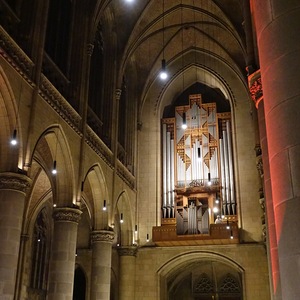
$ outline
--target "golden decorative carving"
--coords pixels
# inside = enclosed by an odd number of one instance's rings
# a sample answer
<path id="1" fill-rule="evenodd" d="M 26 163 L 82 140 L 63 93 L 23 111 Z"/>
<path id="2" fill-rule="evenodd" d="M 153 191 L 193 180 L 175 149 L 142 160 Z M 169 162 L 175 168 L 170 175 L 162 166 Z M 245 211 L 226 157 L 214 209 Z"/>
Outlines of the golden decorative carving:
<path id="1" fill-rule="evenodd" d="M 94 45 L 90 43 L 87 45 L 87 52 L 88 56 L 92 56 L 93 51 L 94 47 Z"/>
<path id="2" fill-rule="evenodd" d="M 68 222 L 79 223 L 82 212 L 82 211 L 76 208 L 71 208 L 65 207 L 63 208 L 55 208 L 53 213 L 53 217 L 56 222 Z"/>
<path id="3" fill-rule="evenodd" d="M 136 257 L 138 249 L 136 246 L 126 246 L 128 247 L 124 246 L 126 247 L 120 247 L 118 248 L 118 252 L 119 256 L 134 256 Z"/>
<path id="4" fill-rule="evenodd" d="M 104 230 L 101 230 L 97 231 L 93 231 L 91 235 L 91 243 L 93 244 L 99 242 L 105 242 L 112 243 L 114 239 L 115 235 L 113 231 Z"/>
<path id="5" fill-rule="evenodd" d="M 0 55 L 2 55 L 15 69 L 21 73 L 22 73 L 26 74 L 26 78 L 31 73 L 33 68 L 34 64 L 30 59 L 24 52 L 9 35 L 3 28 L 4 27 L 0 26 Z"/>
<path id="6" fill-rule="evenodd" d="M 19 191 L 25 194 L 27 192 L 31 185 L 31 179 L 25 175 L 21 174 L 7 172 L 5 173 L 0 173 L 0 189 L 5 190 L 12 190 Z"/>
<path id="7" fill-rule="evenodd" d="M 80 131 L 80 125 L 81 119 L 77 112 L 74 109 L 64 98 L 56 89 L 48 79 L 43 75 L 41 77 L 41 89 L 39 93 L 46 101 L 76 132 L 80 135 L 83 135 Z"/>
<path id="8" fill-rule="evenodd" d="M 251 97 L 255 104 L 255 105 L 257 109 L 259 104 L 263 99 L 263 91 L 262 86 L 261 75 L 260 70 L 257 70 L 257 71 L 248 76 L 248 84 Z"/>
<path id="9" fill-rule="evenodd" d="M 122 90 L 120 89 L 116 89 L 115 93 L 117 101 L 118 99 L 119 101 L 121 96 Z"/>

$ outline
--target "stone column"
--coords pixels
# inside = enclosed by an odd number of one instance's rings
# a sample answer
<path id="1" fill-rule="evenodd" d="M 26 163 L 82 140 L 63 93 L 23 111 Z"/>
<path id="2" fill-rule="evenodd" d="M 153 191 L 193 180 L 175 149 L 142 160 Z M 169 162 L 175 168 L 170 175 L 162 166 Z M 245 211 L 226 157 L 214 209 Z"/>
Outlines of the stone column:
<path id="1" fill-rule="evenodd" d="M 118 253 L 120 257 L 120 270 L 119 293 L 119 299 L 122 300 L 130 300 L 135 299 L 135 273 L 136 263 L 135 261 L 137 253 L 137 247 L 133 246 L 124 247 L 124 246 L 120 248 L 118 248 Z"/>
<path id="2" fill-rule="evenodd" d="M 55 208 L 53 213 L 54 223 L 54 232 L 52 244 L 52 248 L 50 261 L 49 280 L 49 285 L 48 300 L 72 300 L 74 279 L 76 246 L 77 238 L 77 229 L 81 213 L 80 209 L 64 207 L 65 208 Z"/>
<path id="3" fill-rule="evenodd" d="M 0 173 L 0 203 L 1 207 L 0 212 L 0 285 L 0 291 L 1 299 L 9 300 L 14 298 L 19 251 L 24 208 L 25 196 L 27 191 L 30 187 L 31 181 L 27 176 L 14 173 Z"/>
<path id="4" fill-rule="evenodd" d="M 300 87 L 299 82 L 300 58 L 300 41 L 299 37 L 300 27 L 300 1 L 260 0 L 253 0 L 253 8 L 260 61 L 261 75 L 263 85 L 266 128 L 268 144 L 271 184 L 277 239 L 280 276 L 281 280 L 282 300 L 299 299 L 300 291 L 300 240 L 299 236 L 300 220 L 299 216 L 300 208 L 300 116 Z"/>
<path id="5" fill-rule="evenodd" d="M 92 251 L 92 266 L 91 289 L 91 300 L 109 300 L 110 298 L 111 269 L 112 251 L 112 243 L 114 239 L 114 232 L 105 230 L 100 230 L 98 231 L 93 231 L 91 235 Z"/>
<path id="6" fill-rule="evenodd" d="M 277 243 L 273 201 L 271 184 L 270 173 L 269 159 L 265 118 L 263 95 L 263 88 L 262 86 L 260 69 L 248 77 L 249 87 L 250 93 L 257 109 L 259 130 L 261 150 L 262 150 L 262 164 L 260 172 L 263 179 L 264 187 L 265 207 L 267 218 L 266 217 L 267 225 L 267 245 L 270 268 L 269 266 L 270 282 L 272 289 L 271 293 L 272 295 L 272 299 L 277 300 L 281 299 L 281 291 L 279 267 L 278 256 L 278 248 Z"/>

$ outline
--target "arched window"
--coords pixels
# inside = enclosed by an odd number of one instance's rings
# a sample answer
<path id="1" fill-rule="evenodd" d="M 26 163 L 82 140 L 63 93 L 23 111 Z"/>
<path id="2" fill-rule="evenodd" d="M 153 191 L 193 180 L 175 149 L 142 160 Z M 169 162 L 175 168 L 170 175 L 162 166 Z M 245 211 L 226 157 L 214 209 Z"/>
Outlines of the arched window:
<path id="1" fill-rule="evenodd" d="M 204 274 L 201 274 L 196 282 L 193 287 L 193 294 L 200 296 L 198 295 L 200 295 L 203 297 L 207 297 L 211 298 L 211 295 L 213 295 L 214 289 L 213 283 L 212 282 L 207 274 L 203 273 Z"/>
<path id="2" fill-rule="evenodd" d="M 228 273 L 222 280 L 220 283 L 219 292 L 219 298 L 220 300 L 225 299 L 223 300 L 228 299 L 237 300 L 241 299 L 241 289 L 240 285 L 238 281 L 232 274 Z"/>
<path id="3" fill-rule="evenodd" d="M 47 279 L 49 256 L 49 228 L 47 220 L 48 219 L 47 214 L 46 208 L 43 208 L 38 215 L 35 223 L 34 228 L 32 240 L 32 256 L 31 279 L 30 285 L 34 294 L 46 294 L 47 283 Z"/>
<path id="4" fill-rule="evenodd" d="M 52 60 L 60 69 L 65 75 L 67 74 L 69 45 L 70 41 L 70 26 L 71 22 L 72 0 L 51 0 L 49 4 L 49 8 L 47 28 L 45 46 L 46 51 Z"/>

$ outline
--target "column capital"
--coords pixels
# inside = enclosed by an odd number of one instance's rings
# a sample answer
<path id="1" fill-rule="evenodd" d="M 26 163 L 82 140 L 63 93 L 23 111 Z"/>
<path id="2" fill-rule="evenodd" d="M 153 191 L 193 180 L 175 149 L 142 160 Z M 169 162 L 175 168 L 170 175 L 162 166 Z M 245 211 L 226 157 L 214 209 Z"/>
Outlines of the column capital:
<path id="1" fill-rule="evenodd" d="M 99 242 L 105 242 L 112 243 L 114 239 L 115 235 L 113 231 L 103 230 L 96 230 L 91 233 L 91 243 L 93 244 Z"/>
<path id="2" fill-rule="evenodd" d="M 255 104 L 255 105 L 257 109 L 259 104 L 263 99 L 263 91 L 261 78 L 261 74 L 260 69 L 248 76 L 248 85 L 251 97 Z"/>
<path id="3" fill-rule="evenodd" d="M 76 208 L 62 207 L 60 208 L 55 208 L 53 214 L 53 219 L 57 222 L 68 222 L 79 223 L 82 212 L 82 211 Z"/>
<path id="4" fill-rule="evenodd" d="M 23 174 L 14 173 L 10 172 L 6 172 L 4 173 L 0 173 L 0 190 L 10 190 L 19 191 L 25 194 L 29 189 L 31 185 L 32 181 L 29 177 Z"/>
<path id="5" fill-rule="evenodd" d="M 138 249 L 137 246 L 122 246 L 117 249 L 119 256 L 134 256 L 136 257 Z"/>

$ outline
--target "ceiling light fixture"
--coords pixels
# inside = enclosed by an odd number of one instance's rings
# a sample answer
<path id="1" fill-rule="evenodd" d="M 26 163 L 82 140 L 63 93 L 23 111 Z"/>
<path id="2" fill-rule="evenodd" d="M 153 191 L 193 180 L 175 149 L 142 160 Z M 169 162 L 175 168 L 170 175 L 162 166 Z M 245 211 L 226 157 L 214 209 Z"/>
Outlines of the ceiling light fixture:
<path id="1" fill-rule="evenodd" d="M 55 175 L 57 174 L 57 165 L 56 160 L 54 160 L 53 165 L 52 174 Z"/>
<path id="2" fill-rule="evenodd" d="M 17 131 L 18 130 L 14 129 L 12 137 L 10 142 L 12 146 L 13 144 L 13 146 L 17 145 Z"/>
<path id="3" fill-rule="evenodd" d="M 166 62 L 164 53 L 165 43 L 164 30 L 165 32 L 164 15 L 164 0 L 162 2 L 163 7 L 162 8 L 162 20 L 163 24 L 162 27 L 163 43 L 163 50 L 162 48 L 163 54 L 163 58 L 161 62 L 161 66 L 160 77 L 162 80 L 166 80 L 168 76 L 166 69 Z"/>

